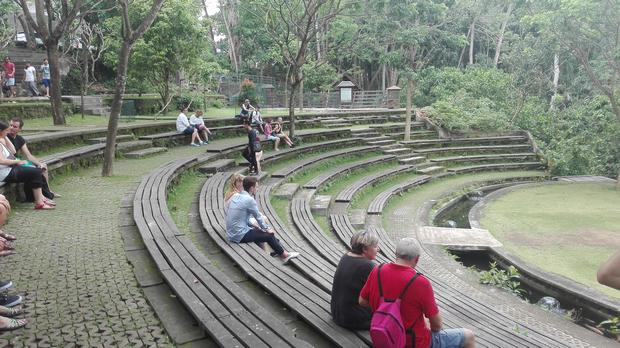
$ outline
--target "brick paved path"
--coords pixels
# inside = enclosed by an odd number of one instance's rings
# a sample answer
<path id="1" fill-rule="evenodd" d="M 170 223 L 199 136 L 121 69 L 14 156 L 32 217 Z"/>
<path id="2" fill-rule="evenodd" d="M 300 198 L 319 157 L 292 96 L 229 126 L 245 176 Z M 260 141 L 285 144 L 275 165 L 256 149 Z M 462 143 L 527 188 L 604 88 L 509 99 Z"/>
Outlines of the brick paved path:
<path id="1" fill-rule="evenodd" d="M 16 204 L 5 230 L 18 236 L 16 245 L 17 254 L 0 259 L 0 279 L 11 279 L 15 285 L 11 292 L 23 295 L 30 324 L 24 329 L 0 334 L 0 346 L 64 347 L 79 346 L 173 346 L 137 284 L 132 269 L 125 256 L 118 226 L 119 202 L 123 196 L 142 175 L 162 164 L 175 158 L 204 151 L 196 148 L 176 148 L 163 155 L 139 160 L 120 160 L 115 165 L 115 178 L 101 178 L 99 165 L 55 180 L 51 187 L 64 196 L 57 199 L 58 206 L 55 211 L 34 211 L 31 204 Z"/>

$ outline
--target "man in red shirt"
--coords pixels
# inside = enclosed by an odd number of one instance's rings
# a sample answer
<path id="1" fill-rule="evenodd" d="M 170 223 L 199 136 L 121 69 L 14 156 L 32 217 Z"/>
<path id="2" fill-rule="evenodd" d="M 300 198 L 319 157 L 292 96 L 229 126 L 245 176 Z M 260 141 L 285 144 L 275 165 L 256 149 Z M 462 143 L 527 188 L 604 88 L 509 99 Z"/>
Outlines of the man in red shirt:
<path id="1" fill-rule="evenodd" d="M 11 96 L 15 97 L 16 96 L 15 87 L 15 67 L 14 63 L 12 63 L 9 57 L 5 57 L 3 66 L 5 82 L 4 82 L 6 86 L 10 88 L 9 97 Z"/>
<path id="2" fill-rule="evenodd" d="M 464 328 L 442 330 L 442 320 L 435 299 L 433 290 L 430 281 L 421 274 L 409 287 L 401 302 L 401 313 L 404 326 L 408 331 L 411 327 L 415 335 L 415 348 L 442 348 L 463 347 L 468 348 L 476 346 L 473 331 Z M 384 265 L 381 270 L 381 277 L 384 293 L 384 298 L 396 299 L 404 288 L 408 281 L 416 274 L 415 267 L 419 261 L 420 249 L 416 240 L 412 238 L 405 238 L 398 242 L 396 248 L 396 260 L 392 263 Z M 359 296 L 359 303 L 370 307 L 374 313 L 380 303 L 377 275 L 378 267 L 375 267 L 369 276 Z M 407 347 L 413 347 L 412 337 L 408 332 L 407 339 Z"/>

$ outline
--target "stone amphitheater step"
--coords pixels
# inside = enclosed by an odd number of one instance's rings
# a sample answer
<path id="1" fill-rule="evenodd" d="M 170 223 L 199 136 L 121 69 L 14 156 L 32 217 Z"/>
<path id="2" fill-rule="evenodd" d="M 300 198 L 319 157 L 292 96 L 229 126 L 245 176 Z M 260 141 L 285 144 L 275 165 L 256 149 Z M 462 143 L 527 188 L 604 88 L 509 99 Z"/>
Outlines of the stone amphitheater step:
<path id="1" fill-rule="evenodd" d="M 378 135 L 374 136 L 368 137 L 363 140 L 367 141 L 371 141 L 384 140 L 389 140 L 390 138 L 384 135 Z"/>
<path id="2" fill-rule="evenodd" d="M 236 165 L 235 160 L 233 159 L 221 159 L 206 164 L 199 167 L 198 170 L 202 173 L 212 174 L 217 172 L 220 171 L 224 171 Z"/>
<path id="3" fill-rule="evenodd" d="M 537 159 L 537 155 L 534 153 L 527 152 L 525 153 L 512 153 L 490 154 L 481 155 L 463 156 L 457 156 L 438 158 L 431 159 L 430 161 L 440 165 L 444 165 L 448 163 L 479 162 L 477 163 L 486 162 L 497 162 L 532 161 Z"/>
<path id="4" fill-rule="evenodd" d="M 491 136 L 489 137 L 456 138 L 446 139 L 427 139 L 404 141 L 400 142 L 406 146 L 411 146 L 415 148 L 420 148 L 434 146 L 440 146 L 456 144 L 462 145 L 473 144 L 506 144 L 523 143 L 527 141 L 526 136 Z"/>
<path id="5" fill-rule="evenodd" d="M 134 138 L 133 134 L 129 134 L 125 135 L 117 135 L 116 140 L 117 143 L 119 143 L 134 140 Z M 86 140 L 87 143 L 92 144 L 105 143 L 106 141 L 106 137 L 100 137 L 96 138 L 91 138 Z"/>
<path id="6" fill-rule="evenodd" d="M 401 148 L 396 148 L 385 150 L 383 150 L 384 155 L 385 154 L 394 155 L 400 155 L 409 154 L 411 153 L 411 149 L 407 148 L 399 147 Z"/>
<path id="7" fill-rule="evenodd" d="M 411 154 L 407 154 L 409 155 L 404 156 L 401 158 L 399 158 L 398 163 L 401 164 L 416 164 L 424 162 L 426 159 L 426 157 L 424 156 L 411 156 Z"/>
<path id="8" fill-rule="evenodd" d="M 364 142 L 369 145 L 388 145 L 395 144 L 396 142 L 395 140 L 383 137 L 385 138 L 378 140 L 368 140 Z"/>
<path id="9" fill-rule="evenodd" d="M 138 140 L 134 141 L 130 141 L 117 143 L 117 147 L 116 148 L 118 152 L 125 153 L 151 148 L 153 145 L 151 141 L 141 140 Z"/>
<path id="10" fill-rule="evenodd" d="M 445 167 L 441 166 L 429 166 L 429 167 L 418 169 L 415 171 L 418 173 L 428 175 L 438 174 L 439 173 L 445 171 Z"/>
<path id="11" fill-rule="evenodd" d="M 168 149 L 164 147 L 150 147 L 152 148 L 148 148 L 131 152 L 125 154 L 125 157 L 130 158 L 141 158 L 153 155 L 167 151 Z"/>
<path id="12" fill-rule="evenodd" d="M 381 135 L 380 134 L 372 131 L 369 131 L 365 132 L 352 132 L 352 136 L 362 138 L 366 139 L 364 140 L 369 140 L 373 138 L 377 138 Z"/>
<path id="13" fill-rule="evenodd" d="M 393 144 L 383 145 L 379 146 L 379 149 L 383 151 L 383 150 L 387 150 L 399 148 L 403 148 L 402 147 L 400 144 L 396 143 L 391 143 Z"/>
<path id="14" fill-rule="evenodd" d="M 422 130 L 418 131 L 411 131 L 410 133 L 410 137 L 413 138 L 420 138 L 422 139 L 433 138 L 437 136 L 437 132 L 435 131 L 425 130 Z M 397 131 L 399 132 L 394 132 L 387 134 L 386 135 L 393 138 L 397 138 L 401 141 L 404 137 L 404 131 Z"/>

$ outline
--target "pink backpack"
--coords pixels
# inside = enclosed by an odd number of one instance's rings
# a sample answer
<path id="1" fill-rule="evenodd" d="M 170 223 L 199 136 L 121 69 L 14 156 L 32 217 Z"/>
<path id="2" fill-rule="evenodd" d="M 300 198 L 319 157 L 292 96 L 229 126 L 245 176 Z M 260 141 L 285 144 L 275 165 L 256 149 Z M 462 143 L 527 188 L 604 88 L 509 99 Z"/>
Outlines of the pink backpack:
<path id="1" fill-rule="evenodd" d="M 406 332 L 401 315 L 401 301 L 408 288 L 411 284 L 420 274 L 416 273 L 408 282 L 401 292 L 398 298 L 394 299 L 390 299 L 384 298 L 380 275 L 382 265 L 380 265 L 377 271 L 377 275 L 380 298 L 380 303 L 378 307 L 374 312 L 371 319 L 370 334 L 374 348 L 403 348 L 406 344 Z"/>

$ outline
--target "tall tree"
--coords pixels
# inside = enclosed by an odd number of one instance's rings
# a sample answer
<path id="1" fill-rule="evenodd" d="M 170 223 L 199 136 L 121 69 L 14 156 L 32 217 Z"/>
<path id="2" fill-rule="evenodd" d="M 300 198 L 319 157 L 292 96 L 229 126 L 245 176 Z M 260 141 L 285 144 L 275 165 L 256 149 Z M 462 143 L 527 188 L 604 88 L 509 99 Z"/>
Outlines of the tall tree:
<path id="1" fill-rule="evenodd" d="M 130 5 L 129 0 L 117 0 L 119 5 L 122 22 L 121 30 L 122 44 L 118 56 L 114 95 L 112 103 L 108 126 L 102 171 L 102 176 L 111 176 L 113 173 L 113 163 L 115 155 L 116 145 L 116 138 L 118 127 L 118 121 L 121 111 L 122 99 L 125 89 L 127 77 L 127 71 L 129 63 L 129 57 L 132 49 L 135 44 L 144 34 L 153 23 L 162 6 L 164 0 L 153 0 L 152 4 L 144 17 L 135 24 L 136 20 L 132 22 L 130 14 Z"/>
<path id="2" fill-rule="evenodd" d="M 265 21 L 264 27 L 267 33 L 280 50 L 283 62 L 288 66 L 287 78 L 290 88 L 289 98 L 290 138 L 294 137 L 295 129 L 295 101 L 298 89 L 304 78 L 302 70 L 308 59 L 309 46 L 315 39 L 319 28 L 328 28 L 330 24 L 345 8 L 340 0 L 256 0 L 254 3 L 258 16 Z"/>
<path id="3" fill-rule="evenodd" d="M 54 125 L 65 125 L 61 94 L 60 54 L 59 49 L 59 45 L 62 39 L 77 28 L 77 23 L 84 17 L 98 9 L 103 0 L 76 0 L 72 1 L 64 0 L 57 1 L 43 0 L 33 0 L 35 9 L 35 15 L 36 19 L 32 17 L 28 5 L 29 1 L 25 0 L 14 0 L 21 8 L 28 23 L 41 37 L 46 48 L 50 69 L 51 84 L 50 89 L 50 96 L 53 114 Z"/>

